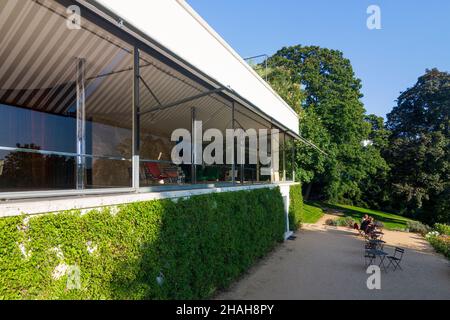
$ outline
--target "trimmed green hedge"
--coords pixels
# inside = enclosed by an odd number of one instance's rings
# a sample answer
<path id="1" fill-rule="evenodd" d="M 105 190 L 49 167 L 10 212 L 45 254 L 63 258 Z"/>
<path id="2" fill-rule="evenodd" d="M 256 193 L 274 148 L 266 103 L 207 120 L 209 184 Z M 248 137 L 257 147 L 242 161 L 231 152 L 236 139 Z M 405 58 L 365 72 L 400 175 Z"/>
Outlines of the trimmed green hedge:
<path id="1" fill-rule="evenodd" d="M 125 205 L 116 210 L 91 211 L 83 215 L 79 212 L 71 212 L 44 215 L 30 218 L 16 217 L 0 219 L 0 299 L 201 299 L 211 297 L 217 289 L 225 288 L 245 271 L 257 260 L 269 252 L 278 242 L 283 240 L 284 224 L 283 202 L 279 189 L 260 189 L 262 190 L 222 193 L 194 197 L 177 201 L 163 200 Z M 72 265 L 78 266 L 80 271 L 81 289 L 67 290 L 68 273 L 65 268 Z"/>
<path id="2" fill-rule="evenodd" d="M 303 205 L 302 186 L 300 185 L 295 185 L 290 187 L 290 197 L 289 218 L 290 230 L 298 230 L 301 226 L 304 209 Z"/>

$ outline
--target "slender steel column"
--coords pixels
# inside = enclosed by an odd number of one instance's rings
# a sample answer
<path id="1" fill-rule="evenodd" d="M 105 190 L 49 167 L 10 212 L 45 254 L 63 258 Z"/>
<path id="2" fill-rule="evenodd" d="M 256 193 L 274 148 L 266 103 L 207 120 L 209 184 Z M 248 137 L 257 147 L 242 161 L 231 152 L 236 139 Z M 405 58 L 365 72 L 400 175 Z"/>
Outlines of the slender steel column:
<path id="1" fill-rule="evenodd" d="M 272 183 L 276 182 L 275 180 L 274 161 L 275 157 L 274 153 L 274 149 L 272 145 L 273 143 L 273 127 L 271 124 L 270 131 L 270 138 L 268 141 L 268 150 L 270 150 L 271 160 L 271 175 L 270 182 Z M 279 144 L 279 141 L 278 142 Z"/>
<path id="2" fill-rule="evenodd" d="M 233 144 L 231 152 L 232 152 L 232 184 L 235 185 L 236 183 L 236 174 L 235 155 L 235 140 L 233 137 Z M 234 133 L 235 127 L 235 103 L 233 100 L 232 105 L 232 129 Z"/>
<path id="3" fill-rule="evenodd" d="M 76 177 L 76 190 L 82 190 L 85 188 L 86 174 L 86 159 L 84 156 L 86 153 L 86 107 L 85 84 L 85 69 L 86 63 L 85 59 L 77 58 L 76 62 L 77 64 L 76 70 L 77 74 L 76 83 L 76 92 L 77 96 L 76 111 L 77 117 L 76 121 L 77 133 L 77 144 Z"/>
<path id="4" fill-rule="evenodd" d="M 295 182 L 296 164 L 296 157 L 295 159 L 296 153 L 295 142 L 293 139 L 292 144 L 292 165 L 292 181 Z"/>
<path id="5" fill-rule="evenodd" d="M 259 183 L 260 181 L 260 154 L 259 156 L 260 148 L 260 138 L 261 140 L 259 133 L 258 136 L 258 141 L 256 149 L 256 160 L 257 158 L 256 167 L 256 182 Z"/>
<path id="6" fill-rule="evenodd" d="M 133 134 L 132 143 L 132 185 L 135 190 L 138 191 L 140 187 L 139 175 L 140 167 L 140 54 L 139 49 L 135 46 L 133 53 L 134 57 L 133 70 L 133 109 L 132 114 L 133 118 L 132 127 Z"/>
<path id="7" fill-rule="evenodd" d="M 285 182 L 287 178 L 286 173 L 286 145 L 287 147 L 286 140 L 286 134 L 287 133 L 283 132 L 283 142 L 282 153 L 283 159 L 283 181 Z"/>

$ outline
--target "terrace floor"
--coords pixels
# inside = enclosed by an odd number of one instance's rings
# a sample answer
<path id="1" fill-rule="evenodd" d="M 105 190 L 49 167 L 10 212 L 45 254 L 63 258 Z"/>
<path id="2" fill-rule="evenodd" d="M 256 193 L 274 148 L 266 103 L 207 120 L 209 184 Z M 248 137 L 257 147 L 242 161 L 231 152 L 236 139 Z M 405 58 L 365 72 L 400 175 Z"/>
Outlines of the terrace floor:
<path id="1" fill-rule="evenodd" d="M 297 238 L 281 245 L 265 259 L 261 261 L 241 279 L 224 292 L 218 294 L 217 299 L 244 300 L 259 299 L 290 300 L 317 299 L 322 300 L 339 299 L 450 299 L 450 264 L 446 258 L 434 252 L 430 245 L 421 236 L 401 232 L 385 231 L 384 239 L 388 244 L 384 250 L 391 254 L 395 245 L 407 249 L 402 263 L 403 271 L 381 272 L 381 290 L 369 290 L 366 284 L 368 277 L 364 264 L 364 242 L 355 231 L 345 228 L 327 227 L 323 222 L 330 217 L 326 215 L 316 224 L 305 225 L 303 229 L 296 234 Z"/>

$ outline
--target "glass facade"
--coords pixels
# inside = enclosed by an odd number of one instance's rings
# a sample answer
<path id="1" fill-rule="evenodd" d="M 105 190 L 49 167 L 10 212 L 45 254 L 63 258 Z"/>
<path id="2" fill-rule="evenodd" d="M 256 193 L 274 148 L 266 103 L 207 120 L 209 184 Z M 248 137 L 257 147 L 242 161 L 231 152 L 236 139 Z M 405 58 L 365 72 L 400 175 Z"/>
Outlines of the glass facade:
<path id="1" fill-rule="evenodd" d="M 176 104 L 176 102 L 186 97 L 197 94 L 199 89 L 181 74 L 159 62 L 146 53 L 140 52 L 140 78 L 139 85 L 140 103 L 142 114 L 140 118 L 140 187 L 147 187 L 173 185 L 184 185 L 192 183 L 192 167 L 188 164 L 177 165 L 172 162 L 172 151 L 183 139 L 172 139 L 172 133 L 178 129 L 183 129 L 190 133 L 192 128 L 192 111 L 189 105 L 183 104 Z"/>
<path id="2" fill-rule="evenodd" d="M 266 157 L 272 157 L 271 142 L 271 131 L 272 127 L 270 123 L 241 105 L 236 105 L 235 110 L 235 123 L 234 128 L 244 130 L 247 135 L 245 141 L 246 141 L 243 155 L 243 165 L 236 164 L 236 167 L 238 171 L 238 182 L 242 184 L 251 184 L 271 182 L 273 179 L 271 169 L 270 171 L 271 164 L 265 164 L 260 157 L 260 151 L 261 130 L 265 130 L 267 139 L 266 143 L 267 147 Z M 249 138 L 250 134 L 256 134 L 257 140 Z M 236 150 L 236 161 L 238 164 L 238 153 Z"/>
<path id="3" fill-rule="evenodd" d="M 295 142 L 293 138 L 286 134 L 285 137 L 285 143 L 284 147 L 285 153 L 285 173 L 286 181 L 294 181 L 295 179 Z"/>
<path id="4" fill-rule="evenodd" d="M 197 158 L 195 170 L 196 178 L 195 180 L 197 184 L 225 184 L 233 182 L 233 170 L 232 165 L 227 163 L 226 132 L 227 129 L 232 129 L 232 121 L 233 117 L 232 108 L 232 103 L 216 95 L 214 96 L 209 96 L 197 101 L 193 111 L 193 115 L 197 125 L 201 125 L 201 130 L 199 130 L 203 137 L 201 145 L 204 156 L 199 159 L 200 154 Z"/>
<path id="5" fill-rule="evenodd" d="M 133 64 L 131 47 L 86 20 L 80 29 L 68 29 L 65 8 L 52 1 L 1 1 L 2 10 L 10 19 L 0 27 L 1 68 L 0 77 L 0 162 L 3 168 L 0 177 L 0 191 L 21 191 L 131 187 L 131 159 L 132 73 L 129 69 Z"/>
<path id="6" fill-rule="evenodd" d="M 275 182 L 291 178 L 292 154 L 286 153 L 281 171 L 273 174 L 264 169 L 260 164 L 248 164 L 251 157 L 259 157 L 258 148 L 247 140 L 244 153 L 245 164 L 226 164 L 226 129 L 272 129 L 271 123 L 221 94 L 201 85 L 181 71 L 162 62 L 144 50 L 139 50 L 139 65 L 135 64 L 135 47 L 85 18 L 79 28 L 70 28 L 67 9 L 53 0 L 28 1 L 4 0 L 0 2 L 0 11 L 9 19 L 0 26 L 0 139 L 0 193 L 46 191 L 133 188 L 133 177 L 137 176 L 140 188 L 190 185 L 194 184 L 211 185 L 236 183 L 247 184 Z M 180 155 L 191 151 L 190 157 L 193 163 L 177 165 L 172 162 L 172 154 L 184 139 L 173 134 L 177 128 L 189 133 L 191 150 L 183 150 Z M 216 161 L 212 163 L 205 160 L 197 149 L 207 150 L 211 142 L 218 140 L 223 136 L 222 149 L 219 145 L 211 154 Z M 139 128 L 137 151 L 133 154 L 134 137 L 133 130 Z M 140 115 L 134 119 L 133 109 L 137 98 Z M 140 164 L 133 168 L 133 156 L 138 157 Z M 200 145 L 194 145 L 193 140 L 200 135 Z M 237 144 L 233 155 L 237 163 Z M 286 138 L 286 146 L 293 141 Z M 134 92 L 139 94 L 133 99 Z M 135 78 L 135 69 L 139 76 Z M 268 141 L 270 152 L 270 135 Z"/>

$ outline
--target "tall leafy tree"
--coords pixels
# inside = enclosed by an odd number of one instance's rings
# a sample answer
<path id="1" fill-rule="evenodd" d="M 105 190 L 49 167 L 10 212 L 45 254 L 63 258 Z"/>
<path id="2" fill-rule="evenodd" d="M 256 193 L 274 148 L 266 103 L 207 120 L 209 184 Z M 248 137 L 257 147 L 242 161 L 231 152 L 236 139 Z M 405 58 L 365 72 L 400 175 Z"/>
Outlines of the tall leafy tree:
<path id="1" fill-rule="evenodd" d="M 390 209 L 390 200 L 389 167 L 384 158 L 383 155 L 388 145 L 390 132 L 386 127 L 383 118 L 372 114 L 365 117 L 365 121 L 369 124 L 371 128 L 368 139 L 365 143 L 367 162 L 374 162 L 374 164 L 367 166 L 373 169 L 369 171 L 367 176 L 361 181 L 360 186 L 362 190 L 362 196 L 359 202 L 364 206 L 376 209 Z"/>
<path id="2" fill-rule="evenodd" d="M 450 74 L 432 68 L 419 78 L 416 84 L 402 93 L 398 99 L 397 105 L 388 116 L 387 126 L 392 131 L 389 147 L 386 151 L 386 157 L 392 170 L 391 180 L 393 195 L 393 202 L 397 210 L 428 223 L 441 222 L 450 223 L 450 161 L 449 148 L 450 144 L 449 129 L 450 97 Z"/>
<path id="3" fill-rule="evenodd" d="M 330 140 L 328 131 L 323 125 L 321 120 L 314 111 L 313 108 L 305 109 L 304 102 L 307 97 L 305 92 L 302 87 L 301 82 L 296 81 L 295 68 L 291 68 L 290 61 L 282 57 L 271 57 L 276 63 L 272 62 L 267 69 L 264 64 L 254 66 L 255 70 L 264 78 L 268 80 L 274 90 L 296 111 L 300 118 L 301 134 L 309 140 L 314 142 L 319 148 L 324 150 L 329 149 Z M 296 142 L 297 156 L 295 160 L 297 163 L 296 179 L 305 183 L 308 185 L 307 198 L 311 190 L 312 182 L 320 180 L 319 176 L 325 172 L 326 155 L 310 146 L 306 145 L 302 142 Z"/>
<path id="4" fill-rule="evenodd" d="M 344 57 L 342 52 L 314 46 L 295 46 L 281 49 L 269 61 L 269 65 L 284 66 L 292 71 L 292 80 L 302 85 L 306 95 L 303 105 L 304 109 L 313 108 L 328 131 L 333 133 L 331 142 L 338 143 L 359 143 L 367 136 L 369 129 L 364 120 L 365 110 L 361 101 L 362 95 L 360 91 L 362 83 L 355 76 L 350 61 Z"/>
<path id="5" fill-rule="evenodd" d="M 392 133 L 392 138 L 397 138 L 402 137 L 412 139 L 418 138 L 422 134 L 433 132 L 441 132 L 448 137 L 449 133 L 450 85 L 450 74 L 447 72 L 442 72 L 436 69 L 426 70 L 425 74 L 419 78 L 417 82 L 413 87 L 408 89 L 399 96 L 397 105 L 389 115 L 387 124 Z"/>
<path id="6" fill-rule="evenodd" d="M 369 142 L 375 146 L 375 147 L 381 151 L 384 151 L 387 147 L 389 142 L 389 138 L 391 133 L 387 128 L 385 124 L 384 118 L 373 114 L 365 116 L 365 121 L 370 125 Z"/>
<path id="7" fill-rule="evenodd" d="M 303 111 L 301 118 L 300 131 L 303 137 L 313 142 L 326 151 L 327 155 L 321 155 L 301 144 L 297 153 L 298 157 L 299 177 L 313 189 L 315 194 L 320 193 L 329 200 L 341 200 L 345 198 L 358 201 L 364 196 L 360 185 L 371 173 L 375 174 L 377 168 L 384 165 L 383 159 L 372 147 L 362 146 L 363 141 L 368 140 L 372 125 L 365 120 L 365 110 L 361 101 L 361 83 L 354 73 L 350 61 L 343 56 L 342 52 L 314 46 L 296 46 L 281 49 L 267 61 L 272 68 L 282 68 L 290 70 L 291 81 L 299 85 L 304 91 L 305 97 L 301 104 Z"/>

